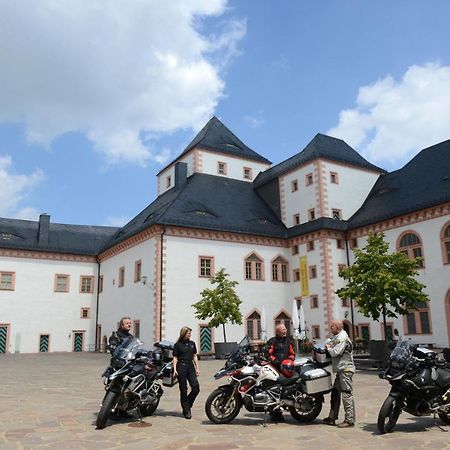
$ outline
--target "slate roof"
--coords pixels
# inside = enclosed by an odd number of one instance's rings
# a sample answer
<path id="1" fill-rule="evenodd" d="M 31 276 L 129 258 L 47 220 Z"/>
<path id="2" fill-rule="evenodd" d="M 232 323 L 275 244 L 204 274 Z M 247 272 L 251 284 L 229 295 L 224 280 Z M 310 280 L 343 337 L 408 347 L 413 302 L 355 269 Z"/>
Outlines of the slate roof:
<path id="1" fill-rule="evenodd" d="M 20 220 L 16 219 L 0 218 L 0 248 L 16 249 L 51 252 L 93 256 L 97 255 L 101 249 L 111 238 L 119 228 L 113 227 L 92 226 L 78 225 L 70 225 L 50 223 L 49 228 L 49 232 L 48 245 L 40 245 L 38 241 L 38 233 L 39 221 L 34 221 Z"/>
<path id="2" fill-rule="evenodd" d="M 183 189 L 177 191 L 174 187 L 160 196 L 113 237 L 107 245 L 108 248 L 135 234 L 153 224 L 170 225 L 220 231 L 234 232 L 278 238 L 287 238 L 287 231 L 285 226 L 253 189 L 252 184 L 248 182 L 204 174 L 197 173 L 189 177 Z"/>
<path id="3" fill-rule="evenodd" d="M 423 150 L 401 169 L 387 174 L 381 175 L 373 187 L 367 198 L 361 207 L 349 220 L 349 227 L 354 228 L 375 223 L 405 214 L 450 201 L 450 139 Z"/>
<path id="4" fill-rule="evenodd" d="M 162 169 L 158 174 L 162 172 L 168 167 L 178 160 L 192 149 L 197 147 L 226 154 L 232 156 L 234 156 L 260 162 L 271 165 L 270 161 L 251 149 L 246 145 L 235 135 L 218 119 L 214 115 L 188 145 L 178 157 Z"/>
<path id="5" fill-rule="evenodd" d="M 289 171 L 318 158 L 322 158 L 348 164 L 356 167 L 360 167 L 382 173 L 386 171 L 370 163 L 344 141 L 342 140 L 319 133 L 313 138 L 301 152 L 267 170 L 259 174 L 254 181 L 255 187 L 263 185 Z"/>

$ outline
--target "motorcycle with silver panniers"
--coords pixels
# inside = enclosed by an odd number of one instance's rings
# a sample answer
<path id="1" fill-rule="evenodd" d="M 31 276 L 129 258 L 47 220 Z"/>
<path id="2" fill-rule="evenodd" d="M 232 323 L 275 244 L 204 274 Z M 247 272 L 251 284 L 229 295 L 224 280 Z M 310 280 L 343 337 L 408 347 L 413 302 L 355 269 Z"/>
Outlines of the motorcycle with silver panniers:
<path id="1" fill-rule="evenodd" d="M 229 383 L 220 386 L 211 393 L 206 400 L 205 409 L 206 415 L 213 423 L 220 424 L 228 423 L 235 419 L 242 407 L 251 412 L 264 413 L 264 425 L 266 421 L 266 413 L 287 410 L 298 422 L 311 422 L 320 414 L 324 400 L 324 395 L 330 392 L 332 388 L 331 374 L 324 368 L 332 362 L 330 356 L 326 350 L 318 347 L 313 348 L 313 358 L 297 357 L 288 371 L 280 371 L 267 361 L 261 352 L 257 352 L 246 336 L 232 351 L 223 368 L 215 374 L 215 379 L 228 378 Z"/>

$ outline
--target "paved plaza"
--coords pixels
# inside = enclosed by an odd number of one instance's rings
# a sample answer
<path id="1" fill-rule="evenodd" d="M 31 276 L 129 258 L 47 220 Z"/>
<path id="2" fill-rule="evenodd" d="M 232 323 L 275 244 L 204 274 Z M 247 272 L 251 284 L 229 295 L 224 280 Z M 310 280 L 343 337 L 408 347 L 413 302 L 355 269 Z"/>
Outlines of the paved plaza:
<path id="1" fill-rule="evenodd" d="M 219 382 L 214 381 L 213 375 L 223 362 L 214 360 L 201 361 L 201 391 L 193 410 L 193 420 L 185 420 L 180 413 L 178 387 L 166 388 L 159 407 L 154 416 L 145 419 L 151 426 L 139 428 L 130 426 L 136 421 L 111 422 L 105 430 L 96 430 L 94 423 L 104 391 L 100 376 L 109 359 L 107 355 L 90 353 L 72 354 L 0 355 L 1 386 L 0 391 L 0 449 L 137 449 L 186 449 L 191 450 L 210 449 L 219 450 L 244 448 L 267 449 L 354 449 L 450 449 L 450 435 L 434 427 L 432 417 L 416 418 L 403 413 L 393 434 L 379 435 L 376 426 L 377 413 L 388 392 L 388 384 L 378 378 L 376 372 L 358 372 L 355 376 L 355 394 L 357 413 L 357 423 L 354 429 L 339 429 L 321 424 L 319 419 L 310 424 L 299 424 L 286 412 L 286 422 L 263 426 L 262 414 L 252 413 L 242 410 L 235 421 L 227 425 L 215 425 L 209 422 L 204 412 L 204 400 Z M 328 398 L 319 418 L 324 418 L 328 410 Z"/>

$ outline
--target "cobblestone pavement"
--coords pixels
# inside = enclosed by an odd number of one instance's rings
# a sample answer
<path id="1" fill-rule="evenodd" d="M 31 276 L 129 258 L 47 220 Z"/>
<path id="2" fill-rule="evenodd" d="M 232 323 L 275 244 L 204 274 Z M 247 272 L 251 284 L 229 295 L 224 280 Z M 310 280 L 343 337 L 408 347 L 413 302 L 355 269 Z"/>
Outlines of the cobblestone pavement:
<path id="1" fill-rule="evenodd" d="M 377 434 L 376 423 L 378 411 L 388 392 L 388 384 L 378 378 L 376 372 L 357 372 L 354 379 L 357 414 L 357 425 L 352 429 L 339 429 L 321 424 L 319 419 L 309 424 L 298 424 L 288 413 L 284 423 L 269 423 L 266 427 L 262 426 L 262 414 L 252 413 L 242 410 L 236 420 L 227 425 L 215 425 L 209 422 L 204 412 L 205 399 L 218 383 L 212 377 L 223 362 L 213 360 L 201 361 L 201 391 L 193 410 L 193 420 L 185 420 L 180 413 L 178 387 L 166 388 L 159 407 L 154 416 L 144 419 L 152 426 L 139 428 L 131 427 L 135 420 L 112 422 L 103 430 L 96 430 L 94 423 L 104 391 L 100 376 L 109 359 L 103 354 L 82 353 L 73 354 L 0 355 L 0 449 L 130 449 L 181 449 L 196 450 L 207 449 L 222 450 L 244 448 L 271 449 L 369 449 L 450 449 L 450 436 L 434 426 L 433 418 L 416 418 L 403 413 L 393 433 L 385 435 Z M 319 418 L 326 417 L 328 410 L 328 398 Z"/>

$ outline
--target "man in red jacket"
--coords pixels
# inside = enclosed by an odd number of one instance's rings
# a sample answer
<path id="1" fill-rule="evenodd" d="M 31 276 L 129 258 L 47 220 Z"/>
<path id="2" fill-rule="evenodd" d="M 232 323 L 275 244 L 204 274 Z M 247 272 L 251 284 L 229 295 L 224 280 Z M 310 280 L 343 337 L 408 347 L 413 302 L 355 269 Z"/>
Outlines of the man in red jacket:
<path id="1" fill-rule="evenodd" d="M 280 370 L 282 361 L 288 359 L 294 361 L 295 357 L 295 352 L 290 337 L 287 336 L 287 330 L 284 324 L 279 324 L 276 328 L 276 336 L 269 339 L 266 345 L 266 350 L 269 360 L 273 366 Z M 280 409 L 270 412 L 271 420 L 275 422 L 284 420 Z"/>

